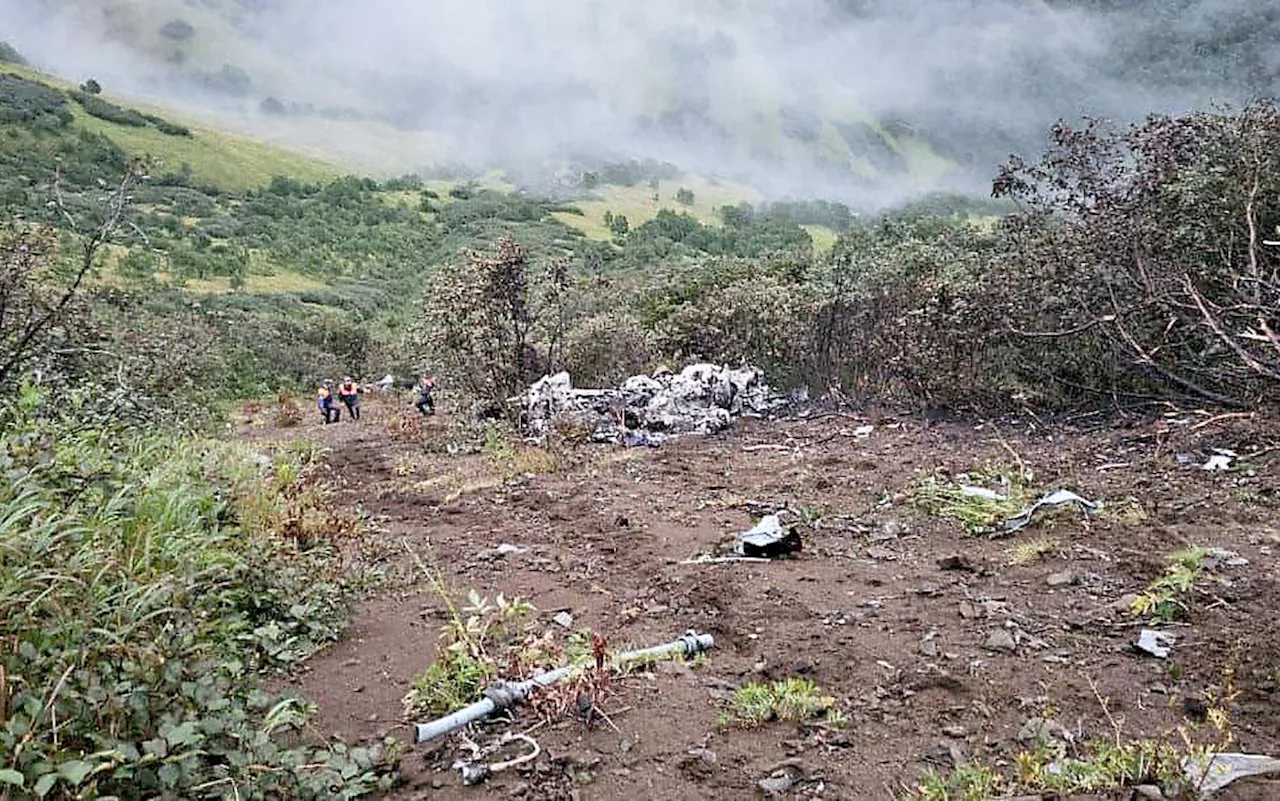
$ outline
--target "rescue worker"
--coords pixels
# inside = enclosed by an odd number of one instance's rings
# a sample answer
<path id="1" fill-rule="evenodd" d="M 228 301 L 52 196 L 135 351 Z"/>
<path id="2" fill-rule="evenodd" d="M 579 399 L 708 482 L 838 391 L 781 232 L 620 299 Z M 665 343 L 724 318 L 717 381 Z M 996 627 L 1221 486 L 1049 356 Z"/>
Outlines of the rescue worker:
<path id="1" fill-rule="evenodd" d="M 435 386 L 433 379 L 429 372 L 423 374 L 416 387 L 418 397 L 415 406 L 422 415 L 433 415 L 435 412 L 433 394 Z"/>
<path id="2" fill-rule="evenodd" d="M 350 420 L 360 420 L 359 396 L 360 388 L 358 383 L 348 376 L 343 378 L 338 390 L 338 399 L 346 406 Z M 340 410 L 338 416 L 340 420 Z"/>
<path id="3" fill-rule="evenodd" d="M 333 388 L 333 383 L 331 379 L 326 379 L 318 386 L 317 397 L 317 407 L 322 415 L 323 420 L 326 425 L 332 422 L 337 422 L 340 418 L 340 411 L 334 407 Z"/>

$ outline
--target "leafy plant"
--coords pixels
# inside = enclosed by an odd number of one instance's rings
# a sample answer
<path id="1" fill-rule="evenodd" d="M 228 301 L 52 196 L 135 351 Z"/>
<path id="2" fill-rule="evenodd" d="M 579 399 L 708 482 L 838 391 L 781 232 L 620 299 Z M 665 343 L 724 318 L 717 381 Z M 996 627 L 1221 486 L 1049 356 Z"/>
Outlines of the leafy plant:
<path id="1" fill-rule="evenodd" d="M 1149 616 L 1158 620 L 1171 621 L 1185 614 L 1189 608 L 1183 598 L 1194 591 L 1196 583 L 1204 573 L 1204 561 L 1210 552 L 1207 548 L 1196 547 L 1170 554 L 1171 563 L 1165 573 L 1153 580 L 1134 601 L 1132 607 L 1133 614 Z"/>
<path id="2" fill-rule="evenodd" d="M 343 631 L 350 588 L 330 540 L 314 537 L 308 542 L 289 537 L 284 525 L 302 515 L 326 516 L 323 495 L 308 487 L 307 452 L 279 452 L 268 469 L 244 446 L 147 431 L 93 427 L 53 414 L 42 391 L 27 387 L 14 404 L 0 406 L 0 470 L 19 479 L 0 485 L 0 699 L 5 723 L 0 733 L 0 783 L 38 797 L 239 797 L 244 799 L 353 797 L 392 785 L 397 748 L 392 742 L 358 750 L 327 741 L 308 726 L 309 706 L 264 692 L 257 676 L 295 664 Z"/>
<path id="3" fill-rule="evenodd" d="M 438 572 L 427 567 L 415 554 L 414 558 L 448 611 L 448 618 L 441 631 L 436 660 L 415 678 L 404 700 L 405 716 L 437 716 L 447 714 L 476 701 L 487 684 L 500 676 L 501 670 L 514 654 L 506 653 L 522 636 L 531 617 L 537 611 L 533 605 L 519 598 L 508 599 L 500 594 L 492 599 L 482 596 L 474 590 L 468 592 L 466 606 L 455 605 Z"/>
<path id="4" fill-rule="evenodd" d="M 1024 472 L 992 465 L 979 470 L 950 477 L 937 474 L 923 476 L 910 491 L 911 503 L 923 513 L 956 521 L 967 535 L 976 536 L 993 532 L 1000 523 L 1018 513 L 1030 495 Z"/>
<path id="5" fill-rule="evenodd" d="M 828 715 L 835 711 L 835 698 L 823 695 L 817 685 L 809 680 L 795 677 L 769 684 L 750 683 L 738 689 L 732 697 L 730 707 L 720 721 L 721 725 L 735 725 L 755 726 L 771 721 L 801 722 Z"/>

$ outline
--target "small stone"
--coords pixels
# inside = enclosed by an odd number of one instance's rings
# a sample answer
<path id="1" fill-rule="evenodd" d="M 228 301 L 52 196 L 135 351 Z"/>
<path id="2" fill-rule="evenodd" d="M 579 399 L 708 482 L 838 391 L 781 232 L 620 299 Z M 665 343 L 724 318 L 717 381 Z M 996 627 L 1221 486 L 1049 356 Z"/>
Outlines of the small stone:
<path id="1" fill-rule="evenodd" d="M 1149 801 L 1165 801 L 1166 797 L 1160 788 L 1153 785 L 1139 785 L 1134 788 L 1134 792 L 1137 798 Z"/>
<path id="2" fill-rule="evenodd" d="M 1135 603 L 1142 597 L 1136 593 L 1128 593 L 1117 599 L 1112 605 L 1113 610 L 1119 612 L 1131 612 Z"/>
<path id="3" fill-rule="evenodd" d="M 870 558 L 876 560 L 892 560 L 896 558 L 896 554 L 892 551 L 886 548 L 878 546 L 872 546 L 866 550 L 866 555 Z"/>
<path id="4" fill-rule="evenodd" d="M 983 646 L 985 649 L 993 651 L 1012 652 L 1016 651 L 1016 642 L 1012 634 L 1008 631 L 1004 629 L 995 629 L 990 632 Z"/>
<path id="5" fill-rule="evenodd" d="M 944 557 L 939 559 L 937 563 L 942 570 L 947 571 L 964 571 L 973 572 L 975 569 L 971 562 L 965 557 L 957 554 Z"/>
<path id="6" fill-rule="evenodd" d="M 919 644 L 919 651 L 921 655 L 932 658 L 938 656 L 938 646 L 936 640 L 932 638 L 926 638 Z"/>
<path id="7" fill-rule="evenodd" d="M 794 776 L 790 775 L 771 777 L 759 780 L 757 784 L 760 789 L 766 794 L 770 796 L 781 796 L 794 786 L 795 782 Z"/>
<path id="8" fill-rule="evenodd" d="M 566 629 L 572 629 L 574 621 L 573 615 L 565 611 L 562 611 L 554 615 L 552 619 L 555 623 Z"/>
<path id="9" fill-rule="evenodd" d="M 900 521 L 896 520 L 889 520 L 881 525 L 881 532 L 886 538 L 895 539 L 900 537 L 909 531 L 908 527 Z"/>
<path id="10" fill-rule="evenodd" d="M 959 609 L 959 613 L 962 618 L 967 619 L 977 619 L 982 617 L 982 612 L 976 604 L 968 601 L 960 602 Z"/>
<path id="11" fill-rule="evenodd" d="M 636 745 L 636 741 L 633 739 L 625 736 L 620 740 L 619 749 L 622 753 L 628 753 L 634 749 Z"/>
<path id="12" fill-rule="evenodd" d="M 942 732 L 945 736 L 958 739 L 963 738 L 967 735 L 967 729 L 961 725 L 950 725 L 942 728 Z"/>
<path id="13" fill-rule="evenodd" d="M 1071 570 L 1064 570 L 1053 574 L 1048 577 L 1047 582 L 1048 586 L 1055 588 L 1059 588 L 1071 585 L 1077 583 L 1077 577 Z"/>
<path id="14" fill-rule="evenodd" d="M 933 597 L 937 595 L 939 591 L 936 585 L 927 583 L 920 586 L 917 590 L 917 594 L 926 597 Z"/>

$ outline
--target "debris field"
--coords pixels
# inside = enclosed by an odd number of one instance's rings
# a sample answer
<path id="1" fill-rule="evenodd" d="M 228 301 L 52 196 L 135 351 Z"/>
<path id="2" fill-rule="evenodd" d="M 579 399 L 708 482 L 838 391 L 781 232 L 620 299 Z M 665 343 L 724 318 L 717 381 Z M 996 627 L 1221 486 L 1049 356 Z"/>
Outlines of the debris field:
<path id="1" fill-rule="evenodd" d="M 477 748 L 509 743 L 494 760 L 520 756 L 524 735 L 538 744 L 538 757 L 467 787 L 456 764 L 468 746 L 450 737 L 412 747 L 403 758 L 404 785 L 393 798 L 585 798 L 737 799 L 766 796 L 888 800 L 914 789 L 921 774 L 971 763 L 1011 768 L 1015 755 L 1045 738 L 1071 744 L 1094 738 L 1211 738 L 1205 710 L 1219 707 L 1229 715 L 1233 752 L 1280 755 L 1280 642 L 1270 624 L 1279 605 L 1280 493 L 1274 420 L 1193 411 L 1143 419 L 1080 418 L 1050 423 L 1027 417 L 996 422 L 886 414 L 777 410 L 758 377 L 743 376 L 732 401 L 700 405 L 730 413 L 731 426 L 713 411 L 700 435 L 666 439 L 653 448 L 588 442 L 562 448 L 552 468 L 503 474 L 486 453 L 452 454 L 392 435 L 400 403 L 374 396 L 360 424 L 253 430 L 254 439 L 317 439 L 329 448 L 334 499 L 368 514 L 385 580 L 359 607 L 348 637 L 321 652 L 287 685 L 319 704 L 319 727 L 355 740 L 413 739 L 401 702 L 413 678 L 434 660 L 447 605 L 419 574 L 410 553 L 429 553 L 451 590 L 527 599 L 537 607 L 536 629 L 589 628 L 617 651 L 665 643 L 692 630 L 714 636 L 714 648 L 694 661 L 664 661 L 616 679 L 601 706 L 611 724 L 587 726 L 578 720 L 493 722 L 468 736 Z M 833 702 L 840 719 L 724 726 L 723 716 L 739 687 L 799 677 L 814 682 Z M 937 486 L 984 486 L 1009 519 L 1039 499 L 1051 506 L 978 534 L 918 500 L 926 480 Z M 608 397 L 581 394 L 565 379 L 550 376 L 523 399 L 536 428 L 549 411 L 588 415 L 591 432 L 610 427 Z M 676 405 L 704 395 L 680 392 L 683 373 L 620 392 L 632 432 Z M 1197 557 L 1191 590 L 1164 598 L 1153 585 L 1190 549 Z M 1280 782 L 1265 776 L 1238 781 L 1213 796 L 1230 801 L 1280 797 Z M 765 546 L 794 535 L 799 545 L 744 556 L 744 539 Z M 447 436 L 449 416 L 442 413 L 422 436 Z M 1177 607 L 1142 607 L 1146 596 Z M 1008 487 L 989 479 L 1017 475 Z"/>

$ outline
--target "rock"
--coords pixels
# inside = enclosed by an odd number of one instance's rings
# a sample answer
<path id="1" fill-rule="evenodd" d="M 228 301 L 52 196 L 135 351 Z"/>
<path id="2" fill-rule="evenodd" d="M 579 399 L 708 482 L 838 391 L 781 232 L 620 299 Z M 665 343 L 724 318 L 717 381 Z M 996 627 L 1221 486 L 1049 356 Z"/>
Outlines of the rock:
<path id="1" fill-rule="evenodd" d="M 1050 575 L 1047 580 L 1048 587 L 1059 588 L 1071 585 L 1077 583 L 1077 578 L 1076 574 L 1069 570 L 1063 570 Z"/>
<path id="2" fill-rule="evenodd" d="M 917 594 L 926 597 L 933 597 L 937 595 L 939 591 L 936 585 L 927 583 L 920 586 L 917 590 Z"/>
<path id="3" fill-rule="evenodd" d="M 983 613 L 976 604 L 969 601 L 964 601 L 959 604 L 959 613 L 962 618 L 967 619 L 977 619 L 982 617 Z"/>
<path id="4" fill-rule="evenodd" d="M 1134 788 L 1135 796 L 1139 799 L 1144 799 L 1147 801 L 1165 801 L 1166 797 L 1158 786 L 1150 785 L 1139 785 Z"/>
<path id="5" fill-rule="evenodd" d="M 1135 603 L 1142 597 L 1136 593 L 1128 593 L 1118 598 L 1112 604 L 1112 610 L 1119 612 L 1131 612 Z"/>
<path id="6" fill-rule="evenodd" d="M 477 554 L 477 558 L 490 560 L 501 558 L 511 554 L 519 554 L 526 553 L 527 549 L 521 548 L 515 545 L 508 543 L 502 543 L 494 548 L 483 550 Z"/>
<path id="7" fill-rule="evenodd" d="M 909 531 L 908 526 L 900 521 L 896 520 L 888 520 L 881 525 L 881 532 L 886 539 L 895 539 L 901 537 Z"/>
<path id="8" fill-rule="evenodd" d="M 896 559 L 896 554 L 892 551 L 886 548 L 878 546 L 873 546 L 866 549 L 866 555 L 870 558 L 876 560 L 891 560 Z"/>
<path id="9" fill-rule="evenodd" d="M 573 616 L 568 612 L 562 611 L 554 615 L 552 619 L 555 623 L 566 629 L 572 629 L 574 621 Z"/>
<path id="10" fill-rule="evenodd" d="M 940 568 L 945 571 L 959 571 L 974 572 L 975 568 L 972 564 L 965 556 L 956 554 L 944 557 L 939 559 L 937 563 Z"/>
<path id="11" fill-rule="evenodd" d="M 1019 742 L 1026 743 L 1036 742 L 1046 744 L 1051 744 L 1056 741 L 1070 743 L 1074 741 L 1074 735 L 1060 723 L 1053 719 L 1036 716 L 1025 721 L 1016 736 Z"/>
<path id="12" fill-rule="evenodd" d="M 938 646 L 936 640 L 929 638 L 922 641 L 919 646 L 919 653 L 925 657 L 934 658 L 938 656 Z"/>
<path id="13" fill-rule="evenodd" d="M 788 773 L 784 775 L 766 778 L 758 781 L 757 785 L 766 795 L 773 796 L 782 796 L 796 784 L 796 777 L 792 774 Z"/>
<path id="14" fill-rule="evenodd" d="M 942 728 L 942 732 L 945 736 L 958 739 L 964 738 L 968 733 L 966 728 L 961 725 L 950 725 Z"/>
<path id="15" fill-rule="evenodd" d="M 680 772 L 691 779 L 699 781 L 709 778 L 716 772 L 718 765 L 718 760 L 715 753 L 705 748 L 696 748 L 688 751 L 686 755 L 682 757 L 678 765 Z"/>
<path id="16" fill-rule="evenodd" d="M 1201 723 L 1206 720 L 1209 712 L 1209 706 L 1203 699 L 1192 696 L 1187 696 L 1182 699 L 1182 707 L 1184 717 L 1195 722 Z"/>
<path id="17" fill-rule="evenodd" d="M 1017 646 L 1015 639 L 1012 633 L 1005 629 L 994 629 L 989 634 L 983 645 L 985 649 L 992 651 L 1007 652 L 1011 653 L 1015 651 Z"/>

